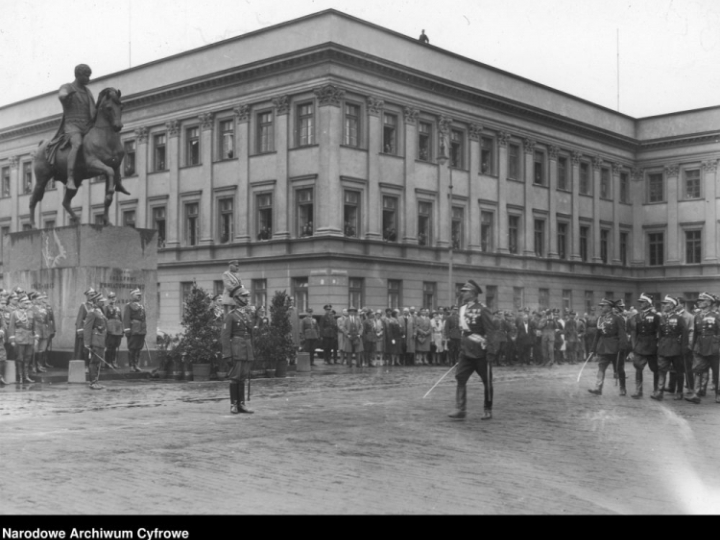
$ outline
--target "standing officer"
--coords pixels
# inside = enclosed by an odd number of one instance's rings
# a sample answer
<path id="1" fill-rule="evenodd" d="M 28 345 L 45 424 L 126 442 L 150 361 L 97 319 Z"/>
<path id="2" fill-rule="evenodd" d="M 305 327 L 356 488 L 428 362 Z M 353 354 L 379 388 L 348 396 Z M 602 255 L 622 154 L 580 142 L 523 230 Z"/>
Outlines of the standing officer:
<path id="1" fill-rule="evenodd" d="M 46 363 L 45 357 L 49 340 L 53 337 L 55 332 L 54 325 L 54 318 L 51 310 L 48 310 L 44 302 L 47 296 L 39 293 L 30 293 L 29 297 L 33 304 L 32 306 L 33 316 L 35 320 L 35 329 L 39 338 L 36 350 L 34 354 L 32 372 L 43 373 L 47 371 L 43 364 Z"/>
<path id="2" fill-rule="evenodd" d="M 106 355 L 106 360 L 111 367 L 117 369 L 117 351 L 121 343 L 123 335 L 123 330 L 122 311 L 116 304 L 117 298 L 114 292 L 108 293 L 108 303 L 103 309 L 107 322 Z"/>
<path id="3" fill-rule="evenodd" d="M 34 381 L 29 376 L 29 364 L 31 361 L 33 352 L 38 339 L 35 329 L 35 323 L 31 306 L 31 302 L 27 296 L 23 295 L 18 300 L 19 307 L 11 313 L 9 330 L 10 332 L 9 340 L 16 351 L 16 361 L 19 368 L 19 381 L 33 383 Z"/>
<path id="4" fill-rule="evenodd" d="M 338 324 L 333 311 L 333 306 L 327 303 L 324 307 L 325 313 L 321 319 L 319 324 L 320 336 L 322 339 L 322 346 L 324 354 L 324 363 L 328 365 L 332 363 L 337 364 L 337 350 L 334 345 L 337 338 L 338 330 Z M 333 351 L 333 362 L 330 361 L 331 355 L 331 351 Z"/>
<path id="5" fill-rule="evenodd" d="M 352 306 L 347 309 L 348 315 L 343 322 L 340 329 L 345 338 L 344 350 L 347 358 L 347 363 L 348 367 L 352 367 L 354 357 L 357 368 L 362 365 L 363 341 L 362 342 L 363 332 L 363 323 L 358 315 L 358 309 Z"/>
<path id="6" fill-rule="evenodd" d="M 660 335 L 658 343 L 658 368 L 659 372 L 658 387 L 651 397 L 656 400 L 662 400 L 664 392 L 667 374 L 671 367 L 674 367 L 676 376 L 676 400 L 683 400 L 683 382 L 684 376 L 683 351 L 686 347 L 687 334 L 684 317 L 678 311 L 679 301 L 674 297 L 667 295 L 662 302 L 663 317 L 660 327 Z"/>
<path id="7" fill-rule="evenodd" d="M 682 297 L 678 297 L 679 305 L 675 312 L 684 318 L 686 334 L 682 353 L 683 361 L 683 367 L 685 387 L 689 390 L 694 387 L 694 379 L 692 371 L 692 362 L 693 356 L 692 349 L 694 329 L 694 316 L 688 309 L 689 301 Z M 676 391 L 682 393 L 684 387 L 677 388 L 677 377 L 675 372 L 671 369 L 668 379 L 669 379 L 666 390 L 675 393 Z"/>
<path id="8" fill-rule="evenodd" d="M 538 327 L 541 331 L 541 340 L 542 354 L 544 359 L 543 366 L 550 367 L 554 365 L 555 361 L 554 357 L 555 349 L 556 331 L 559 327 L 559 325 L 552 310 L 548 309 L 540 320 Z"/>
<path id="9" fill-rule="evenodd" d="M 92 307 L 88 299 L 97 292 L 91 287 L 83 293 L 87 299 L 79 307 L 75 325 L 76 329 L 76 337 L 75 341 L 74 354 L 73 358 L 78 359 L 85 359 L 86 363 L 86 371 L 88 368 L 88 357 L 87 353 L 84 349 L 83 331 L 85 318 L 88 312 Z"/>
<path id="10" fill-rule="evenodd" d="M 0 315 L 0 385 L 4 386 L 7 384 L 3 376 L 5 371 L 7 356 L 6 350 L 4 346 L 6 339 L 8 330 L 5 323 L 5 317 Z M 3 296 L 5 292 L 3 289 L 0 293 L 0 303 L 4 300 Z M 4 306 L 0 304 L 0 309 L 4 309 Z"/>
<path id="11" fill-rule="evenodd" d="M 246 413 L 254 413 L 245 405 L 245 383 L 249 378 L 251 366 L 254 359 L 254 353 L 252 340 L 253 322 L 246 310 L 249 298 L 249 291 L 241 285 L 230 291 L 230 295 L 234 300 L 237 306 L 225 316 L 221 336 L 222 353 L 225 361 L 230 363 L 231 367 L 227 377 L 230 379 L 230 390 L 231 414 Z"/>
<path id="12" fill-rule="evenodd" d="M 17 301 L 18 297 L 16 293 L 12 292 L 8 292 L 5 302 L 2 306 L 2 315 L 6 331 L 6 338 L 4 343 L 4 347 L 6 354 L 6 360 L 16 360 L 16 354 L 15 349 L 9 340 L 9 336 L 10 320 L 12 312 L 18 308 Z M 16 373 L 17 380 L 19 381 L 19 369 Z"/>
<path id="13" fill-rule="evenodd" d="M 633 342 L 633 364 L 636 370 L 636 392 L 630 396 L 639 400 L 643 395 L 643 369 L 647 363 L 653 374 L 653 393 L 657 392 L 658 384 L 657 345 L 661 322 L 661 316 L 653 309 L 652 298 L 643 292 L 638 300 L 640 311 L 636 317 L 635 327 L 632 334 Z"/>
<path id="14" fill-rule="evenodd" d="M 313 311 L 311 308 L 308 308 L 305 315 L 300 322 L 300 335 L 305 352 L 309 353 L 310 365 L 314 366 L 314 360 L 315 350 L 317 346 L 317 342 L 319 335 L 319 325 L 312 315 Z"/>
<path id="15" fill-rule="evenodd" d="M 599 366 L 597 375 L 596 388 L 587 390 L 592 394 L 601 395 L 607 366 L 617 361 L 618 353 L 627 348 L 627 336 L 623 319 L 613 311 L 617 303 L 604 298 L 599 304 L 601 314 L 597 321 L 595 339 L 590 350 L 598 359 Z M 617 367 L 620 381 L 620 396 L 626 396 L 624 365 Z"/>
<path id="16" fill-rule="evenodd" d="M 484 385 L 484 413 L 483 420 L 488 420 L 492 418 L 492 409 L 493 391 L 491 362 L 488 357 L 487 350 L 487 339 L 493 325 L 492 316 L 487 307 L 478 301 L 478 295 L 483 293 L 480 287 L 474 280 L 468 280 L 461 290 L 461 300 L 464 305 L 460 308 L 459 319 L 462 333 L 460 359 L 456 372 L 457 387 L 456 392 L 457 410 L 450 414 L 450 418 L 459 419 L 466 418 L 466 384 L 473 371 L 479 373 Z"/>
<path id="17" fill-rule="evenodd" d="M 239 261 L 235 260 L 229 262 L 229 269 L 222 274 L 222 277 L 224 285 L 224 289 L 221 303 L 223 305 L 225 314 L 235 307 L 235 303 L 230 294 L 235 288 L 242 285 L 239 273 Z"/>
<path id="18" fill-rule="evenodd" d="M 140 354 L 144 345 L 147 332 L 146 313 L 145 307 L 140 302 L 142 294 L 141 289 L 135 289 L 130 293 L 131 301 L 125 307 L 123 315 L 123 324 L 124 330 L 127 340 L 127 345 L 129 353 L 129 364 L 132 371 L 139 372 L 143 371 L 139 367 Z"/>
<path id="19" fill-rule="evenodd" d="M 703 383 L 703 379 L 707 376 L 712 362 L 717 361 L 720 350 L 720 316 L 711 309 L 716 299 L 713 295 L 704 292 L 699 295 L 697 304 L 701 311 L 695 317 L 694 323 L 693 364 L 694 386 L 690 393 L 685 399 L 693 403 L 700 404 L 701 390 Z M 716 386 L 716 403 L 720 403 L 720 398 Z"/>
<path id="20" fill-rule="evenodd" d="M 104 388 L 99 383 L 99 376 L 101 368 L 101 364 L 105 358 L 105 350 L 107 338 L 107 319 L 101 306 L 101 304 L 104 299 L 100 293 L 96 292 L 89 299 L 91 304 L 91 308 L 86 316 L 83 332 L 84 345 L 88 352 L 89 356 L 90 384 L 90 388 L 95 390 Z"/>

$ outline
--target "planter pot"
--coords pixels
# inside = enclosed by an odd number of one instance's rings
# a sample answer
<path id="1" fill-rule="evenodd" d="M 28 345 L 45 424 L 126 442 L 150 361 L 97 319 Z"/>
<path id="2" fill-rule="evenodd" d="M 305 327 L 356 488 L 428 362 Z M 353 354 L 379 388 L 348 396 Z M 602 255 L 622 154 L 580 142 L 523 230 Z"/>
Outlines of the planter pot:
<path id="1" fill-rule="evenodd" d="M 280 378 L 288 377 L 287 376 L 288 364 L 288 360 L 279 360 L 276 364 L 275 377 Z"/>
<path id="2" fill-rule="evenodd" d="M 211 363 L 200 363 L 198 364 L 192 364 L 192 377 L 194 381 L 208 381 L 210 376 L 211 368 Z"/>
<path id="3" fill-rule="evenodd" d="M 276 369 L 271 369 L 267 368 L 265 371 L 265 373 L 266 377 L 270 378 L 274 378 L 276 375 Z"/>
<path id="4" fill-rule="evenodd" d="M 184 380 L 188 381 L 192 381 L 193 379 L 193 363 L 188 359 L 186 357 L 183 363 L 183 370 Z"/>
<path id="5" fill-rule="evenodd" d="M 182 380 L 184 376 L 184 370 L 183 363 L 184 365 L 183 359 L 174 359 L 172 363 L 172 378 L 176 380 Z"/>

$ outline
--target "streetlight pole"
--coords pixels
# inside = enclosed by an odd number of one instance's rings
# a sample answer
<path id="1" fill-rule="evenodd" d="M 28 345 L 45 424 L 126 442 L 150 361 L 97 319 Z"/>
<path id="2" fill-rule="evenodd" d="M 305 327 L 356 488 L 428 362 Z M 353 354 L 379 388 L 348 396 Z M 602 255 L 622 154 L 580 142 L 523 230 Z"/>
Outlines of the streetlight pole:
<path id="1" fill-rule="evenodd" d="M 450 225 L 449 234 L 450 238 L 448 256 L 448 309 L 454 304 L 453 267 L 453 232 L 452 228 L 453 224 L 452 199 L 453 188 L 452 177 L 452 166 L 451 161 L 446 154 L 445 135 L 441 135 L 440 155 L 438 157 L 438 162 L 442 167 L 447 162 L 449 174 L 449 205 L 448 203 Z"/>

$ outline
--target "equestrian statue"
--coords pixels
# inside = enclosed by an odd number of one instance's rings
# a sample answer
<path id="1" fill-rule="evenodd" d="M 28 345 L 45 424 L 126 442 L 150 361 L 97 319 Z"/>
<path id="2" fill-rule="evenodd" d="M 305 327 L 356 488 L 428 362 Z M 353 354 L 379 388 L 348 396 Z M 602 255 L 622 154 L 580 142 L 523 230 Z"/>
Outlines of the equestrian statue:
<path id="1" fill-rule="evenodd" d="M 36 182 L 30 201 L 31 225 L 35 224 L 35 207 L 43 198 L 47 183 L 52 179 L 64 183 L 66 187 L 62 205 L 70 215 L 72 223 L 78 223 L 79 219 L 70 206 L 82 180 L 101 175 L 105 176 L 104 223 L 108 224 L 108 210 L 116 191 L 130 195 L 121 184 L 120 167 L 125 154 L 119 133 L 123 129 L 121 91 L 110 87 L 101 90 L 96 104 L 90 90 L 87 86 L 90 80 L 91 70 L 89 66 L 82 64 L 75 67 L 75 81 L 61 86 L 58 96 L 63 108 L 63 117 L 57 132 L 50 141 L 41 141 L 33 156 L 33 166 Z"/>

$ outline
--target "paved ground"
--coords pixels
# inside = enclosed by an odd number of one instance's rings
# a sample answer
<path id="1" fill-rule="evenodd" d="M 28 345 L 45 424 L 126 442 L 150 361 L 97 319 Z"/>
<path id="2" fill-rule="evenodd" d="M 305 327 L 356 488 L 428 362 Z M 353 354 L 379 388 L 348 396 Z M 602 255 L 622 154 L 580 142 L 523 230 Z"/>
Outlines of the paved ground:
<path id="1" fill-rule="evenodd" d="M 469 386 L 469 417 L 463 422 L 447 418 L 454 404 L 454 379 L 448 377 L 424 400 L 423 395 L 446 370 L 440 367 L 376 368 L 319 367 L 313 375 L 253 381 L 251 406 L 255 415 L 230 415 L 226 382 L 190 383 L 147 381 L 110 381 L 103 392 L 63 383 L 0 388 L 0 459 L 0 512 L 11 514 L 185 514 L 189 513 L 406 514 L 550 514 L 720 513 L 720 406 L 707 399 L 698 406 L 686 402 L 621 399 L 610 381 L 604 396 L 594 397 L 587 392 L 594 378 L 594 366 L 590 364 L 577 384 L 578 365 L 543 369 L 497 368 L 494 419 L 482 422 L 482 384 L 474 375 Z"/>

